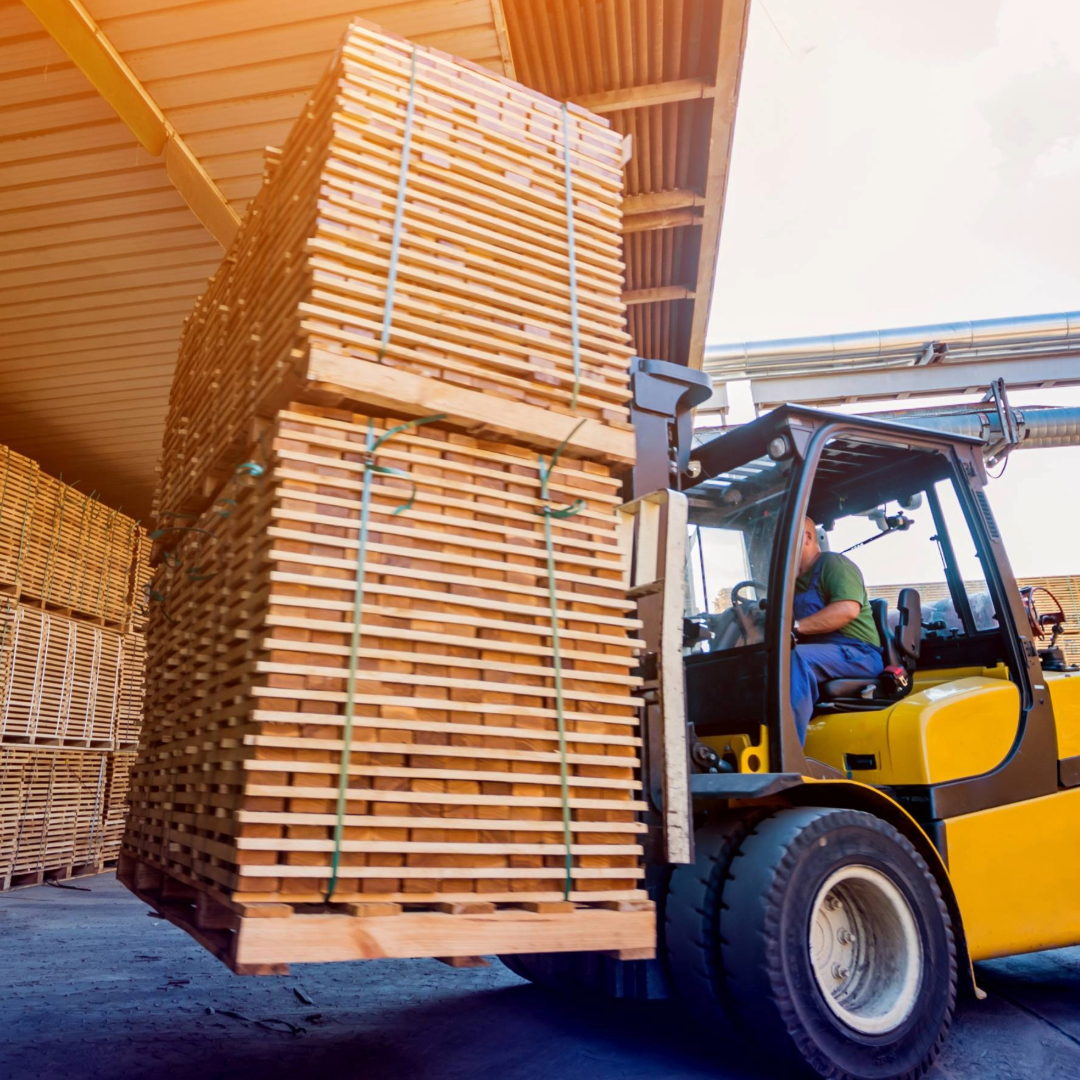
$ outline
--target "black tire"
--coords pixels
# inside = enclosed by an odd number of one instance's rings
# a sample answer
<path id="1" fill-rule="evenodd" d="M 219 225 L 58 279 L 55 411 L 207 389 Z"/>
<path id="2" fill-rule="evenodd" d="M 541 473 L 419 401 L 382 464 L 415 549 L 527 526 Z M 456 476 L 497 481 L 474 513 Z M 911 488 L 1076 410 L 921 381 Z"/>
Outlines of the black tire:
<path id="1" fill-rule="evenodd" d="M 534 976 L 531 966 L 528 961 L 530 954 L 511 954 L 503 955 L 499 954 L 498 958 L 510 971 L 522 978 L 532 982 L 539 981 Z"/>
<path id="2" fill-rule="evenodd" d="M 867 813 L 827 808 L 787 809 L 760 823 L 741 844 L 728 869 L 719 924 L 724 993 L 733 1001 L 735 1012 L 761 1046 L 794 1071 L 802 1067 L 830 1080 L 916 1080 L 926 1073 L 939 1052 L 952 1022 L 957 983 L 956 945 L 950 917 L 935 878 L 913 845 L 888 823 Z M 917 989 L 902 996 L 910 1011 L 888 1029 L 867 1034 L 835 1014 L 814 972 L 809 945 L 811 911 L 826 882 L 837 872 L 851 874 L 854 866 L 884 877 L 885 895 L 903 896 L 921 949 L 918 976 Z M 888 938 L 867 934 L 873 956 L 889 955 L 879 942 Z M 830 892 L 823 901 L 830 911 L 846 908 Z M 852 1014 L 860 1024 L 858 990 L 851 990 Z M 861 911 L 857 894 L 848 894 L 847 908 Z M 865 926 L 882 925 L 872 916 Z"/>
<path id="3" fill-rule="evenodd" d="M 515 954 L 499 955 L 498 959 L 516 975 L 550 992 L 563 993 L 572 993 L 588 991 L 587 972 L 583 972 L 580 954 L 566 953 L 550 953 L 546 954 Z"/>
<path id="4" fill-rule="evenodd" d="M 592 1000 L 652 1000 L 663 995 L 663 981 L 658 978 L 652 961 L 621 961 L 603 952 L 578 952 L 574 953 L 512 954 L 498 957 L 508 969 L 537 986 L 562 997 L 573 995 Z"/>
<path id="5" fill-rule="evenodd" d="M 730 865 L 740 845 L 763 814 L 733 816 L 715 820 L 695 833 L 695 863 L 675 867 L 671 875 L 663 909 L 664 953 L 672 985 L 698 1023 L 711 1030 L 728 1019 L 730 1006 L 720 961 L 720 916 L 723 891 Z"/>

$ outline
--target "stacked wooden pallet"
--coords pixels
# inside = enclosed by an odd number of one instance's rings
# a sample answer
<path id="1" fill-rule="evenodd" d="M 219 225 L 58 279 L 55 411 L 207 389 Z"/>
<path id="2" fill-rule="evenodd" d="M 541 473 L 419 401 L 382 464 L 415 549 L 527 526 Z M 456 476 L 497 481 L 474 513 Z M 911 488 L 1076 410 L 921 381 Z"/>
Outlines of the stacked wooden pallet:
<path id="1" fill-rule="evenodd" d="M 132 786 L 121 879 L 240 971 L 280 970 L 290 960 L 653 947 L 656 926 L 643 884 L 635 604 L 627 598 L 630 549 L 621 519 L 619 466 L 633 459 L 619 244 L 622 144 L 601 121 L 470 66 L 356 24 L 283 149 L 272 153 L 267 182 L 184 335 L 161 461 L 161 557 L 152 587 L 147 715 Z"/>
<path id="2" fill-rule="evenodd" d="M 114 783 L 122 801 L 123 777 L 130 756 L 74 750 L 57 750 L 0 746 L 0 890 L 102 871 L 117 858 L 119 847 L 117 820 L 123 813 L 123 803 L 109 798 Z"/>
<path id="3" fill-rule="evenodd" d="M 0 446 L 0 888 L 96 869 L 117 856 L 125 773 L 133 755 L 116 751 L 136 747 L 142 719 L 150 543 L 145 530 L 130 518 L 46 474 L 31 460 Z M 120 795 L 110 805 L 108 791 L 114 788 Z"/>
<path id="4" fill-rule="evenodd" d="M 150 539 L 139 523 L 41 471 L 36 462 L 0 446 L 0 743 L 117 749 L 136 746 L 142 710 L 144 631 L 149 603 Z"/>
<path id="5" fill-rule="evenodd" d="M 627 410 L 629 338 L 625 328 L 620 244 L 623 143 L 606 122 L 576 107 L 564 107 L 480 68 L 356 24 L 281 150 L 276 153 L 228 256 L 185 327 L 171 398 L 163 451 L 159 511 L 186 512 L 233 467 L 247 440 L 251 420 L 316 387 L 386 408 L 455 413 L 459 418 L 552 448 L 584 417 L 593 421 L 574 437 L 581 445 L 625 464 L 634 451 Z"/>
<path id="6" fill-rule="evenodd" d="M 128 630 L 136 618 L 145 614 L 146 595 L 141 591 L 147 579 L 149 548 L 145 531 L 132 519 L 41 471 L 37 463 L 0 445 L 0 593 L 19 599 L 28 605 L 59 611 L 115 629 Z"/>
<path id="7" fill-rule="evenodd" d="M 136 746 L 141 725 L 144 681 L 144 637 L 137 633 L 124 634 L 48 611 L 30 607 L 0 596 L 0 743 L 77 746 L 111 749 Z"/>

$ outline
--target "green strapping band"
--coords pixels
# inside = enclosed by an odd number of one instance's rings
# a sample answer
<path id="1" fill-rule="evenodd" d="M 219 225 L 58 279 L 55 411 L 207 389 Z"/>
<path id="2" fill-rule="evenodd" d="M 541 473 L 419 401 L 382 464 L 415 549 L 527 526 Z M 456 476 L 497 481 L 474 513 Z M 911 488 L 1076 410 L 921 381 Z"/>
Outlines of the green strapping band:
<path id="1" fill-rule="evenodd" d="M 552 639 L 557 724 L 559 740 L 561 797 L 565 855 L 564 897 L 568 901 L 571 895 L 573 865 L 571 816 L 568 775 L 566 725 L 564 708 L 556 574 L 551 519 L 566 519 L 579 513 L 586 505 L 580 497 L 572 504 L 556 511 L 547 505 L 537 512 L 543 515 Z M 549 498 L 549 481 L 557 460 L 570 440 L 585 421 L 581 420 L 554 452 L 549 463 L 539 457 L 541 489 L 541 498 L 546 504 Z"/>
<path id="2" fill-rule="evenodd" d="M 411 148 L 414 113 L 417 70 L 417 50 L 412 47 L 410 80 L 402 148 L 402 154 L 393 227 L 379 359 L 383 358 L 388 347 L 390 340 L 400 249 L 402 225 L 405 205 Z"/>
<path id="3" fill-rule="evenodd" d="M 227 507 L 239 507 L 239 501 L 226 494 L 232 487 L 243 489 L 241 479 L 246 478 L 257 481 L 263 477 L 266 471 L 264 466 L 253 460 L 249 460 L 237 464 L 232 475 L 212 507 L 214 513 L 224 520 L 231 516 L 232 510 Z M 192 533 L 197 535 L 196 565 L 189 568 L 187 574 L 189 580 L 199 582 L 212 579 L 218 572 L 203 574 L 199 572 L 202 558 L 203 536 L 208 536 L 216 542 L 218 534 L 199 526 L 167 525 L 159 528 L 148 534 L 149 541 L 157 541 L 172 532 Z M 164 617 L 172 624 L 177 623 L 168 610 L 169 596 L 147 584 L 147 603 L 161 603 Z M 163 554 L 162 561 L 172 569 L 180 570 L 183 566 L 183 561 L 176 550 L 169 550 Z M 198 519 L 199 514 L 162 510 L 157 517 Z"/>
<path id="4" fill-rule="evenodd" d="M 373 475 L 378 474 L 403 478 L 411 483 L 412 489 L 408 499 L 393 511 L 394 516 L 409 510 L 415 500 L 416 486 L 405 471 L 375 463 L 375 455 L 380 446 L 401 432 L 445 419 L 446 414 L 436 414 L 393 427 L 376 440 L 374 436 L 374 421 L 369 419 L 365 448 L 356 574 L 356 582 L 346 698 L 342 756 L 339 775 L 331 875 L 325 898 L 330 903 L 337 885 L 343 836 L 348 787 L 348 773 L 351 750 L 351 737 L 354 718 L 358 660 L 362 626 L 362 613 L 367 542 L 368 538 Z"/>
<path id="5" fill-rule="evenodd" d="M 576 262 L 575 226 L 573 198 L 573 182 L 570 143 L 569 116 L 567 104 L 562 105 L 565 193 L 567 224 L 571 321 L 574 383 L 570 409 L 576 409 L 581 377 L 580 366 L 580 343 Z"/>

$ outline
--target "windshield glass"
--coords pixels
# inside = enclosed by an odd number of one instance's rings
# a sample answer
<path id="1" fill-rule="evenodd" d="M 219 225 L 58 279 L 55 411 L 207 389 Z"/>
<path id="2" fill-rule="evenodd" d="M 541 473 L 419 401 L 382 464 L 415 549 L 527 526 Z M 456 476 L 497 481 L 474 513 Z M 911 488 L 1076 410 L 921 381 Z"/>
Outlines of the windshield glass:
<path id="1" fill-rule="evenodd" d="M 765 456 L 712 478 L 689 491 L 689 530 L 686 562 L 688 615 L 701 626 L 700 638 L 693 651 L 715 651 L 750 645 L 762 640 L 766 589 L 774 553 L 777 526 L 791 471 L 790 462 L 777 462 Z"/>

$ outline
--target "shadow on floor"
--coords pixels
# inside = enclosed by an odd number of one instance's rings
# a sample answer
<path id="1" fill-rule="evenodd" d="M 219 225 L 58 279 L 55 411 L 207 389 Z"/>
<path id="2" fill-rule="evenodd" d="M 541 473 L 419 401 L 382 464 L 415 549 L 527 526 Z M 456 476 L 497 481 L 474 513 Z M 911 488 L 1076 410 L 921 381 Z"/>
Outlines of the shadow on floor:
<path id="1" fill-rule="evenodd" d="M 520 980 L 497 962 L 487 968 L 454 970 L 434 961 L 382 961 L 297 967 L 288 978 L 238 978 L 168 923 L 156 918 L 111 878 L 89 879 L 89 893 L 40 888 L 0 896 L 0 1079 L 13 1080 L 74 1075 L 81 1080 L 384 1080 L 762 1080 L 776 1075 L 741 1056 L 738 1032 L 701 1030 L 686 1018 L 684 1008 L 670 1004 L 609 1003 L 553 996 Z M 978 973 L 989 1000 L 963 1003 L 941 1059 L 926 1080 L 1075 1080 L 1080 1074 L 1080 948 L 983 964 Z"/>

